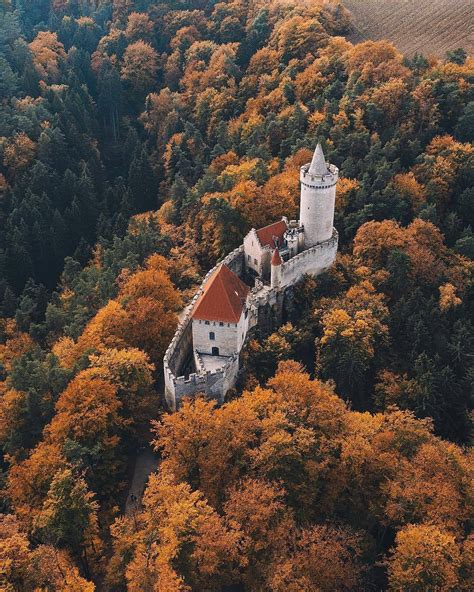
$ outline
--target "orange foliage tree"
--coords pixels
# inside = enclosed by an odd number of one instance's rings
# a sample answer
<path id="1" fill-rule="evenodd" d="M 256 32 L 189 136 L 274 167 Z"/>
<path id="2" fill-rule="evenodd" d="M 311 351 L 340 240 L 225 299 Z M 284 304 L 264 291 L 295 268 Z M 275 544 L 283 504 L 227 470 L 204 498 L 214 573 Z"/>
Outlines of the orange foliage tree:
<path id="1" fill-rule="evenodd" d="M 0 584 L 4 590 L 21 590 L 25 592 L 32 592 L 45 589 L 53 589 L 58 592 L 94 592 L 95 588 L 94 584 L 81 577 L 77 568 L 73 563 L 67 552 L 49 545 L 40 545 L 33 549 L 25 533 L 21 530 L 19 522 L 14 515 L 0 515 Z"/>
<path id="2" fill-rule="evenodd" d="M 48 31 L 39 31 L 35 39 L 28 45 L 32 53 L 35 66 L 41 78 L 55 82 L 57 79 L 59 71 L 59 62 L 66 57 L 66 55 L 63 44 L 59 41 L 56 33 Z"/>
<path id="3" fill-rule="evenodd" d="M 143 510 L 133 519 L 119 519 L 112 528 L 116 553 L 111 565 L 122 562 L 128 556 L 128 564 L 124 573 L 129 591 L 150 590 L 161 592 L 207 589 L 215 589 L 216 583 L 230 580 L 233 564 L 237 560 L 238 532 L 226 526 L 223 520 L 207 503 L 200 492 L 191 490 L 188 484 L 176 481 L 171 474 L 163 470 L 151 476 L 143 500 Z M 117 573 L 109 573 L 109 578 L 116 583 Z"/>
<path id="4" fill-rule="evenodd" d="M 27 168 L 34 158 L 36 151 L 36 145 L 23 131 L 15 135 L 3 144 L 2 148 L 3 154 L 3 163 L 12 176 L 21 172 Z"/>
<path id="5" fill-rule="evenodd" d="M 150 44 L 145 41 L 139 40 L 129 45 L 126 49 L 123 58 L 121 69 L 121 75 L 122 79 L 129 83 L 138 95 L 142 96 L 151 91 L 156 83 L 156 77 L 158 69 L 158 57 L 156 51 Z"/>

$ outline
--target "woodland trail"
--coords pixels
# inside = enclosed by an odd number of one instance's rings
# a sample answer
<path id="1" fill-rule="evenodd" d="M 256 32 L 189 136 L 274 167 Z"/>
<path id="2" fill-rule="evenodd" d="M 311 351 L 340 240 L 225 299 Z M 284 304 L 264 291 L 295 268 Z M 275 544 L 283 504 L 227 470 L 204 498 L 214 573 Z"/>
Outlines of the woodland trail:
<path id="1" fill-rule="evenodd" d="M 138 453 L 135 462 L 134 471 L 125 506 L 125 515 L 131 515 L 141 504 L 142 497 L 150 474 L 156 470 L 158 466 L 159 460 L 158 456 L 148 447 Z"/>

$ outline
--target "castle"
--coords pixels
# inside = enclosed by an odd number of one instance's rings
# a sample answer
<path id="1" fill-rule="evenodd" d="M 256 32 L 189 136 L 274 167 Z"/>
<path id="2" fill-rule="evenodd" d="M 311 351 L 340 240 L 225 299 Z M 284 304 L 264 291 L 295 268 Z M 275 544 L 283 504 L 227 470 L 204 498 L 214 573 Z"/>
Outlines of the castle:
<path id="1" fill-rule="evenodd" d="M 281 318 L 285 296 L 291 287 L 306 274 L 317 275 L 328 269 L 335 260 L 338 244 L 338 235 L 333 226 L 336 189 L 339 171 L 336 166 L 326 162 L 321 145 L 317 144 L 311 163 L 301 166 L 300 173 L 301 192 L 299 221 L 283 219 L 258 230 L 252 229 L 246 236 L 242 245 L 229 254 L 207 274 L 194 298 L 183 314 L 178 328 L 164 356 L 165 397 L 170 410 L 177 410 L 182 398 L 202 392 L 222 403 L 228 390 L 235 386 L 240 368 L 240 353 L 250 332 L 254 330 L 272 328 Z"/>

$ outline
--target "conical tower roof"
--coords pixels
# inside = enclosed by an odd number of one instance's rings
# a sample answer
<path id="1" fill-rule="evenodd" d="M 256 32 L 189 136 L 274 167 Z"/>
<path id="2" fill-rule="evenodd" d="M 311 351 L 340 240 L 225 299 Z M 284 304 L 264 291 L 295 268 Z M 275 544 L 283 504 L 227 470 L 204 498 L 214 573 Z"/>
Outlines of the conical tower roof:
<path id="1" fill-rule="evenodd" d="M 273 252 L 272 258 L 271 261 L 271 265 L 276 266 L 280 265 L 282 264 L 282 260 L 278 249 L 277 247 Z"/>
<path id="2" fill-rule="evenodd" d="M 308 172 L 311 175 L 323 175 L 330 174 L 326 163 L 325 158 L 322 147 L 320 143 L 318 143 L 313 156 Z"/>

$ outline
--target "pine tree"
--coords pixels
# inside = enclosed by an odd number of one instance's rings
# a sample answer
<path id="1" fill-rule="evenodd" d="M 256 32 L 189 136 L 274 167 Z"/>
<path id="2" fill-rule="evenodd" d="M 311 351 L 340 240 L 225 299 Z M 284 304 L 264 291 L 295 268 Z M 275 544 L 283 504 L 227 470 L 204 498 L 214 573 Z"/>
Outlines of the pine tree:
<path id="1" fill-rule="evenodd" d="M 19 89 L 19 82 L 17 74 L 13 71 L 10 65 L 3 55 L 0 52 L 0 95 L 6 99 L 15 96 Z"/>
<path id="2" fill-rule="evenodd" d="M 156 194 L 154 172 L 150 165 L 147 152 L 144 147 L 141 151 L 137 151 L 133 160 L 130 165 L 128 177 L 128 187 L 135 212 L 143 212 L 157 207 L 157 199 Z"/>

